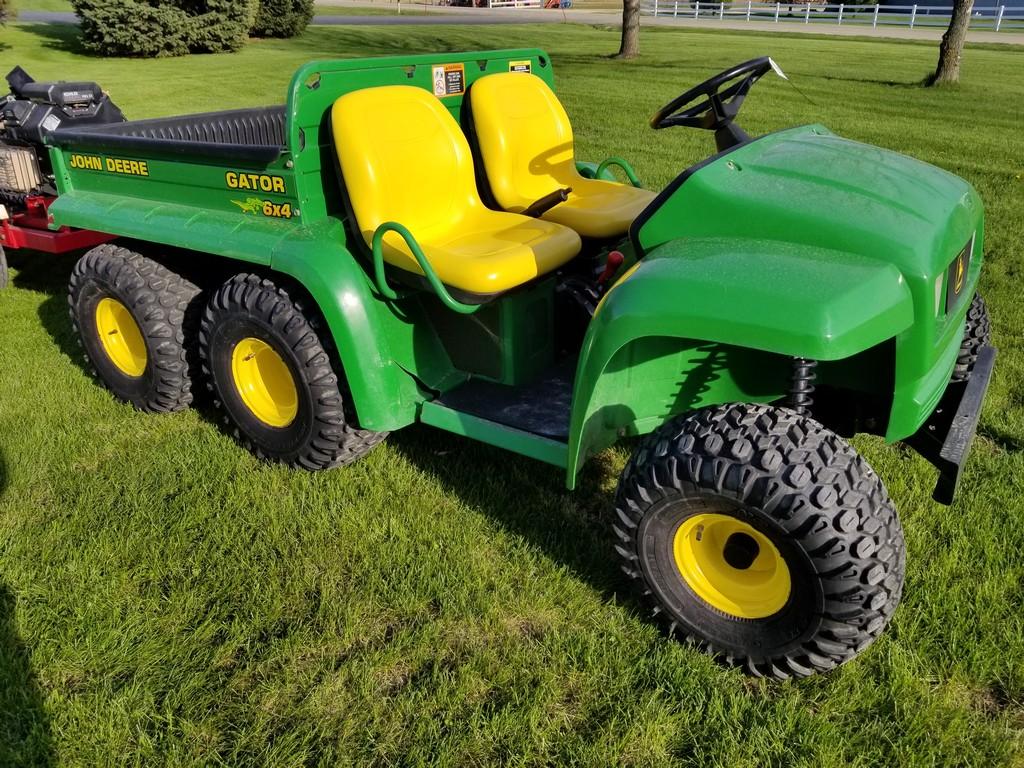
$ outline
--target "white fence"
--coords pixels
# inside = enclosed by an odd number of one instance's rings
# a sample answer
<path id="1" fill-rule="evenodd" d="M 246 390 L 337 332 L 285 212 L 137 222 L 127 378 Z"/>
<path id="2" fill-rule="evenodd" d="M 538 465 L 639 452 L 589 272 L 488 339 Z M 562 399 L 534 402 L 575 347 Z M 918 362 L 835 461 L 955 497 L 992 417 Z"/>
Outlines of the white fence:
<path id="1" fill-rule="evenodd" d="M 641 11 L 652 16 L 688 19 L 765 21 L 811 24 L 862 25 L 876 28 L 881 26 L 928 27 L 948 27 L 953 7 L 918 5 L 896 6 L 774 2 L 712 2 L 708 0 L 645 0 Z M 1024 9 L 1001 6 L 975 9 L 971 21 L 971 29 L 1024 31 Z"/>

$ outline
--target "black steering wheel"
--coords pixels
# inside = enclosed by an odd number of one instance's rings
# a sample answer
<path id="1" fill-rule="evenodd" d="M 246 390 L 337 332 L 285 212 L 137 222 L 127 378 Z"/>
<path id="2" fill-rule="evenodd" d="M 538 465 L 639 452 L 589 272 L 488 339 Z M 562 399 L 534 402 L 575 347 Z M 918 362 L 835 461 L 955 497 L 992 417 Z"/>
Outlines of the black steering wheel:
<path id="1" fill-rule="evenodd" d="M 731 125 L 747 94 L 755 83 L 772 68 L 771 59 L 765 56 L 736 65 L 712 77 L 682 94 L 664 106 L 651 119 L 650 124 L 653 129 L 683 126 L 715 131 L 720 150 L 749 138 L 742 131 Z M 732 85 L 720 91 L 723 86 L 734 81 Z M 689 106 L 702 97 L 702 101 Z M 721 146 L 724 140 L 727 147 Z"/>

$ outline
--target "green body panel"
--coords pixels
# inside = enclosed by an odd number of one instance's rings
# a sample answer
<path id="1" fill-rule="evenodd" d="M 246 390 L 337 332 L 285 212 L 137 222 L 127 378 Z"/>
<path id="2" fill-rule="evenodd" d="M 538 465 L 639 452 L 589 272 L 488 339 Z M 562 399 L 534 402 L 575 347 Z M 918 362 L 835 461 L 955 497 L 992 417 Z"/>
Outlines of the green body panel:
<path id="1" fill-rule="evenodd" d="M 278 225 L 274 230 L 280 232 L 282 227 L 297 227 L 301 219 L 294 176 L 289 167 L 290 157 L 286 151 L 274 162 L 264 166 L 234 162 L 218 164 L 202 159 L 152 157 L 139 150 L 134 151 L 51 147 L 50 152 L 60 194 L 52 210 L 57 223 L 80 226 L 79 201 L 98 195 L 146 202 L 149 223 L 155 228 L 154 235 L 145 239 L 186 247 L 193 246 L 165 239 L 181 224 L 191 224 L 198 212 L 201 220 L 210 215 L 219 236 L 231 233 L 224 243 L 230 248 L 237 232 L 269 222 Z M 106 208 L 102 221 L 110 234 L 125 234 L 120 229 L 138 224 L 137 208 L 122 212 L 115 206 Z M 144 161 L 146 176 L 111 172 L 110 161 Z M 282 191 L 228 187 L 228 176 L 237 184 L 237 177 L 263 177 L 268 186 Z M 263 205 L 278 206 L 278 216 L 264 215 Z M 84 162 L 98 165 L 100 169 L 79 167 Z M 73 199 L 65 198 L 70 191 L 77 193 Z M 288 216 L 280 215 L 285 205 Z"/>
<path id="2" fill-rule="evenodd" d="M 57 224 L 92 229 L 174 247 L 215 254 L 260 265 L 269 265 L 275 248 L 280 241 L 295 234 L 299 229 L 293 225 L 271 219 L 239 219 L 244 215 L 226 211 L 208 210 L 173 202 L 159 203 L 143 198 L 130 198 L 120 194 L 72 189 L 63 192 L 50 209 Z"/>
<path id="3" fill-rule="evenodd" d="M 444 389 L 466 378 L 454 369 L 435 335 L 422 332 L 428 324 L 419 302 L 411 300 L 390 304 L 380 301 L 363 266 L 344 246 L 344 225 L 336 220 L 329 219 L 303 228 L 279 244 L 273 254 L 271 267 L 297 280 L 310 294 L 323 315 L 336 345 L 362 428 L 382 431 L 394 430 L 414 422 L 419 404 L 429 395 L 426 388 Z"/>
<path id="4" fill-rule="evenodd" d="M 443 429 L 447 431 L 486 443 L 560 467 L 564 467 L 566 463 L 566 447 L 565 443 L 520 430 L 458 411 L 432 401 L 423 402 L 420 418 L 423 423 Z"/>
<path id="5" fill-rule="evenodd" d="M 462 375 L 454 383 L 459 383 L 468 376 L 501 384 L 516 385 L 531 382 L 551 366 L 555 359 L 552 329 L 554 324 L 553 307 L 555 280 L 548 278 L 510 293 L 500 300 L 481 305 L 479 311 L 469 317 L 453 312 L 439 301 L 429 300 L 422 303 L 422 310 L 428 321 L 427 328 L 437 335 L 438 341 L 447 353 L 451 366 Z M 438 390 L 443 391 L 449 387 L 437 385 Z M 424 375 L 418 365 L 417 376 Z"/>
<path id="6" fill-rule="evenodd" d="M 287 143 L 294 151 L 296 181 L 300 205 L 308 221 L 336 213 L 339 189 L 328 113 L 337 98 L 353 90 L 386 85 L 413 85 L 432 92 L 433 67 L 449 64 L 463 64 L 467 91 L 475 80 L 489 74 L 509 71 L 510 62 L 530 61 L 531 71 L 553 87 L 552 67 L 547 54 L 536 49 L 483 52 L 315 61 L 302 66 L 291 79 L 287 103 Z M 442 97 L 442 101 L 457 121 L 461 122 L 463 94 Z"/>
<path id="7" fill-rule="evenodd" d="M 855 355 L 907 329 L 914 319 L 910 292 L 896 267 L 847 254 L 779 242 L 730 238 L 682 238 L 655 248 L 606 295 L 587 332 L 577 373 L 571 422 L 570 476 L 586 458 L 611 444 L 622 434 L 643 434 L 675 415 L 698 407 L 730 401 L 767 402 L 783 397 L 788 388 L 791 356 L 833 361 Z"/>
<path id="8" fill-rule="evenodd" d="M 574 395 L 567 466 L 567 486 L 574 488 L 576 474 L 585 460 L 623 437 L 641 435 L 655 430 L 675 415 L 706 406 L 726 402 L 772 402 L 785 394 L 789 371 L 786 361 L 777 355 L 735 346 L 672 336 L 642 335 L 647 332 L 635 326 L 640 335 L 615 349 L 597 340 L 600 349 L 588 346 L 586 365 L 579 368 Z M 620 328 L 625 331 L 629 321 Z"/>

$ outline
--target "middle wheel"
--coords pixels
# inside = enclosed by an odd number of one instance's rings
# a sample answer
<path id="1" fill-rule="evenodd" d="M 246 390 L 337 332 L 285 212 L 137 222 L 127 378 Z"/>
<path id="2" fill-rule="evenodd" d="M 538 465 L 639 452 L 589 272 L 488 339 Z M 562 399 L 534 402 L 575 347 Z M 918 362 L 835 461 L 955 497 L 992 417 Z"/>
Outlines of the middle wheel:
<path id="1" fill-rule="evenodd" d="M 200 344 L 204 371 L 229 424 L 234 424 L 236 436 L 259 457 L 309 469 L 322 469 L 346 463 L 364 455 L 386 435 L 353 427 L 346 418 L 343 388 L 318 331 L 289 294 L 268 280 L 248 273 L 233 277 L 212 295 L 202 321 Z"/>

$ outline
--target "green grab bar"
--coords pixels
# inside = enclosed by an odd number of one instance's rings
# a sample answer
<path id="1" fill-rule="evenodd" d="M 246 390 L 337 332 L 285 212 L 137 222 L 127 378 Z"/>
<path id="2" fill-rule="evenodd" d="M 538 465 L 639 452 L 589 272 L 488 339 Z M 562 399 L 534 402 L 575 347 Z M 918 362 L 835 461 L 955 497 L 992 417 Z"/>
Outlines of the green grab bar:
<path id="1" fill-rule="evenodd" d="M 401 224 L 389 221 L 379 225 L 375 231 L 372 240 L 372 250 L 375 281 L 378 289 L 384 297 L 390 300 L 398 299 L 399 295 L 389 286 L 384 272 L 383 237 L 389 232 L 395 232 L 403 238 L 412 252 L 430 285 L 444 305 L 453 311 L 463 314 L 471 314 L 479 310 L 484 305 L 472 305 L 463 303 L 452 297 L 433 269 L 411 232 Z"/>
<path id="2" fill-rule="evenodd" d="M 595 172 L 595 178 L 600 178 L 605 170 L 611 166 L 617 166 L 624 172 L 632 186 L 637 187 L 642 187 L 641 183 L 630 164 L 623 158 L 613 156 L 608 158 L 599 164 Z"/>

